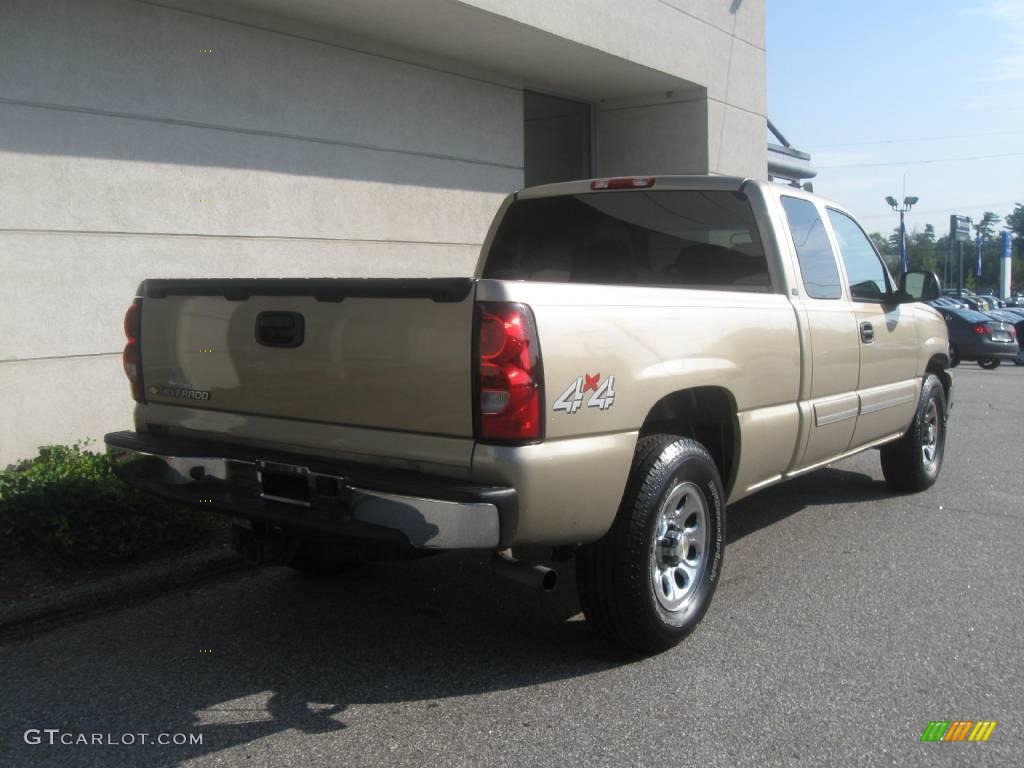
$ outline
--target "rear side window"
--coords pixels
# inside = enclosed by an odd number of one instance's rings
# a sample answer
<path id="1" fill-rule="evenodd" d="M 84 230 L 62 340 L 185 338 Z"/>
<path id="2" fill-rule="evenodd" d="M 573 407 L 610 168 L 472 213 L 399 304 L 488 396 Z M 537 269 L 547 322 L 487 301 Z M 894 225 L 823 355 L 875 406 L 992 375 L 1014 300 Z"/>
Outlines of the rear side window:
<path id="1" fill-rule="evenodd" d="M 514 201 L 501 222 L 484 268 L 484 278 L 552 282 L 683 287 L 716 290 L 771 292 L 772 286 L 764 252 L 748 198 L 740 193 L 724 191 L 655 190 L 650 191 L 604 192 Z"/>
<path id="2" fill-rule="evenodd" d="M 870 241 L 855 221 L 847 215 L 833 209 L 828 209 L 828 215 L 837 239 L 850 287 L 851 296 L 854 301 L 873 302 L 880 302 L 891 292 L 888 272 L 875 251 Z"/>
<path id="3" fill-rule="evenodd" d="M 797 254 L 805 291 L 809 297 L 817 299 L 841 299 L 842 291 L 836 260 L 822 220 L 814 204 L 806 200 L 783 196 L 782 205 L 786 214 L 789 228 Z"/>

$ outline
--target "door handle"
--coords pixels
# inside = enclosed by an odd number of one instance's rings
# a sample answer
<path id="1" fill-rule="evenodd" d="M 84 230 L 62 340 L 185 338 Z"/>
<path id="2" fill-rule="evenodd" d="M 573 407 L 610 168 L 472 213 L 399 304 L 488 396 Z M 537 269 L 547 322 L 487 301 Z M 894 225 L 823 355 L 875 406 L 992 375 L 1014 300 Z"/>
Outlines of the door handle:
<path id="1" fill-rule="evenodd" d="M 860 334 L 863 343 L 869 344 L 873 342 L 874 338 L 874 334 L 873 325 L 869 322 L 862 322 L 860 325 Z"/>

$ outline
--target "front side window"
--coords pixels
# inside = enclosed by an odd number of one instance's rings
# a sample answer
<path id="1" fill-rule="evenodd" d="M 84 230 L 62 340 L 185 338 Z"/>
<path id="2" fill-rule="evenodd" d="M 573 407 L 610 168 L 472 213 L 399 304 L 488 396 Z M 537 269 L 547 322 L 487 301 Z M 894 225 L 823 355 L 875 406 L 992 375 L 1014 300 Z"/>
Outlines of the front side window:
<path id="1" fill-rule="evenodd" d="M 597 284 L 680 287 L 710 290 L 771 292 L 772 285 L 767 263 L 750 202 L 743 193 L 714 190 L 653 190 L 647 191 L 599 192 L 518 200 L 510 206 L 500 224 L 483 270 L 483 278 Z"/>
<path id="2" fill-rule="evenodd" d="M 854 301 L 871 302 L 882 302 L 890 293 L 891 278 L 866 235 L 857 223 L 849 216 L 833 209 L 828 209 L 828 215 L 836 236 L 850 286 L 851 297 Z"/>
<path id="3" fill-rule="evenodd" d="M 809 297 L 817 299 L 839 299 L 842 294 L 840 279 L 835 257 L 823 223 L 814 204 L 806 200 L 783 196 L 782 205 L 785 211 L 791 235 L 797 254 L 805 290 Z"/>

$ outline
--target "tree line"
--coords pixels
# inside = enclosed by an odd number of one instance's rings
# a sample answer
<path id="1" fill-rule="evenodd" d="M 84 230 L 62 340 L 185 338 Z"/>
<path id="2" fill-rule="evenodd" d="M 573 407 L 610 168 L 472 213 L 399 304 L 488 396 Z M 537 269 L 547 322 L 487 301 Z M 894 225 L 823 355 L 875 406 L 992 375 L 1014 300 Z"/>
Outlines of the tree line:
<path id="1" fill-rule="evenodd" d="M 1002 230 L 1007 230 L 1014 234 L 1012 265 L 1011 291 L 1024 287 L 1024 205 L 1018 203 L 1013 211 L 1004 218 L 989 210 L 973 225 L 975 236 L 980 235 L 982 242 L 982 277 L 976 277 L 977 252 L 974 242 L 962 242 L 964 286 L 973 289 L 997 290 L 999 282 L 999 261 L 1002 255 Z M 952 241 L 948 234 L 938 237 L 934 226 L 928 223 L 923 230 L 916 229 L 907 233 L 907 250 L 910 269 L 923 269 L 935 272 L 952 287 L 957 286 L 959 261 L 956 241 Z M 887 237 L 878 232 L 871 233 L 870 237 L 892 271 L 897 274 L 899 267 L 899 231 L 898 227 Z"/>

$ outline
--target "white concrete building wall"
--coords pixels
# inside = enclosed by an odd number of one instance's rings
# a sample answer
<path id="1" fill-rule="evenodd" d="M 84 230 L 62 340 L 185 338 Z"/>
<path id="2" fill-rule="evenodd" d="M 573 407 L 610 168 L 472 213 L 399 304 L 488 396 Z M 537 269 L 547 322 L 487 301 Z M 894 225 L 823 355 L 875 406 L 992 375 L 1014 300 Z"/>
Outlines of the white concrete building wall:
<path id="1" fill-rule="evenodd" d="M 131 404 L 120 361 L 122 316 L 140 280 L 148 277 L 468 274 L 493 213 L 504 194 L 522 184 L 522 93 L 519 89 L 340 47 L 129 0 L 5 0 L 0 6 L 0 323 L 0 465 L 33 453 L 39 444 L 67 442 L 130 426 Z"/>
<path id="2" fill-rule="evenodd" d="M 120 361 L 122 315 L 138 283 L 146 277 L 255 276 L 425 276 L 469 273 L 499 200 L 523 182 L 523 88 L 586 102 L 593 108 L 592 156 L 595 174 L 702 172 L 765 176 L 764 0 L 78 0 L 1 0 L 0 13 L 0 328 L 0 467 L 49 443 L 67 442 L 130 426 L 131 404 Z"/>
<path id="3" fill-rule="evenodd" d="M 695 88 L 598 101 L 596 148 L 598 174 L 643 173 L 656 168 L 662 173 L 703 173 L 764 177 L 766 170 L 765 0 L 499 0 L 466 0 L 470 4 L 628 60 L 640 66 L 667 73 L 693 84 Z"/>
<path id="4" fill-rule="evenodd" d="M 603 176 L 668 173 L 709 173 L 708 111 L 709 101 L 699 94 L 687 100 L 674 101 L 672 97 L 626 106 L 614 104 L 600 104 L 596 118 L 596 174 Z"/>

